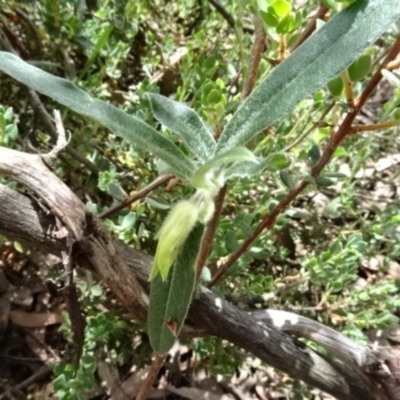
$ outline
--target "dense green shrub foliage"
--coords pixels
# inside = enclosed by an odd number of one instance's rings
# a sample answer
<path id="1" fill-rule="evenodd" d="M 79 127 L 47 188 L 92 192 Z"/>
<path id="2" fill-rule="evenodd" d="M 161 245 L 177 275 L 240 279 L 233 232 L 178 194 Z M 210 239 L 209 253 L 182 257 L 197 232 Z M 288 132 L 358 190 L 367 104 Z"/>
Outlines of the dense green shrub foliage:
<path id="1" fill-rule="evenodd" d="M 400 91 L 391 85 L 390 93 L 378 86 L 362 114 L 356 103 L 381 64 L 381 60 L 399 35 L 394 23 L 400 14 L 400 7 L 395 0 L 325 1 L 330 13 L 329 21 L 316 20 L 317 31 L 293 52 L 312 16 L 322 6 L 316 1 L 220 1 L 234 20 L 227 20 L 206 1 L 69 1 L 17 2 L 5 0 L 0 22 L 5 26 L 10 23 L 21 44 L 15 48 L 18 55 L 0 52 L 0 69 L 46 96 L 41 97 L 48 112 L 61 107 L 63 122 L 70 135 L 70 145 L 89 162 L 85 167 L 71 152 L 63 152 L 54 164 L 55 172 L 79 194 L 91 212 L 100 215 L 163 174 L 173 174 L 178 178 L 104 220 L 108 228 L 121 240 L 156 257 L 153 265 L 149 327 L 128 325 L 113 306 L 99 313 L 95 305 L 107 297 L 100 285 L 88 287 L 83 276 L 76 275 L 88 321 L 83 355 L 77 375 L 72 364 L 57 366 L 54 388 L 62 399 L 79 398 L 79 391 L 93 388 L 96 359 L 106 354 L 116 363 L 134 362 L 140 366 L 148 362 L 151 350 L 146 332 L 154 349 L 163 355 L 172 346 L 186 315 L 195 284 L 197 251 L 201 246 L 203 229 L 214 216 L 214 201 L 225 184 L 228 189 L 210 253 L 199 278 L 242 306 L 280 308 L 304 314 L 338 330 L 365 344 L 365 329 L 383 328 L 396 322 L 400 303 L 396 263 L 400 258 L 398 175 L 394 171 L 400 149 L 397 126 Z M 55 140 L 25 105 L 27 92 L 14 80 L 2 73 L 0 100 L 0 145 L 25 150 L 30 142 L 41 154 L 51 149 Z M 187 342 L 196 352 L 198 365 L 215 372 L 230 374 L 245 361 L 238 348 L 224 346 L 216 338 L 202 338 Z M 135 334 L 142 338 L 134 354 L 127 339 Z M 253 73 L 256 87 L 247 97 L 242 94 Z M 251 46 L 263 30 L 266 34 L 261 50 Z M 214 277 L 225 266 L 230 266 L 221 280 Z M 345 118 L 353 112 L 355 117 L 346 129 Z M 359 125 L 371 125 L 370 129 L 356 130 Z M 61 329 L 69 337 L 67 322 Z M 298 393 L 306 393 L 305 388 L 297 387 Z"/>

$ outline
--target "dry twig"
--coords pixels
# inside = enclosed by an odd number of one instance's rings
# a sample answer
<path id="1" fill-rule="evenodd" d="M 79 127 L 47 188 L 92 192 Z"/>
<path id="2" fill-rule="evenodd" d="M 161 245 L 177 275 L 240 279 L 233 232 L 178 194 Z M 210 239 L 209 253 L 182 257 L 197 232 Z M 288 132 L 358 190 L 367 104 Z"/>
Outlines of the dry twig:
<path id="1" fill-rule="evenodd" d="M 127 207 L 133 203 L 145 197 L 156 188 L 173 178 L 173 175 L 162 175 L 156 179 L 144 188 L 134 195 L 130 196 L 125 199 L 120 203 L 113 207 L 105 211 L 99 215 L 99 218 L 103 219 Z"/>
<path id="2" fill-rule="evenodd" d="M 153 384 L 157 376 L 160 369 L 164 363 L 166 356 L 162 356 L 156 355 L 155 359 L 153 361 L 146 377 L 141 387 L 139 392 L 136 397 L 136 400 L 145 400 L 147 399 Z"/>

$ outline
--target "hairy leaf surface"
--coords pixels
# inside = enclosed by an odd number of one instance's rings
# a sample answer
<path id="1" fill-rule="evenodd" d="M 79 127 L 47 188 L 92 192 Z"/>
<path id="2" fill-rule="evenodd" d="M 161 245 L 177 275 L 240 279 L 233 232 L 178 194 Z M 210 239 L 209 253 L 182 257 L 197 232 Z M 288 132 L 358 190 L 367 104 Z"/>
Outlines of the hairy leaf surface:
<path id="1" fill-rule="evenodd" d="M 25 62 L 18 57 L 8 52 L 0 52 L 0 69 L 17 80 L 45 95 L 50 97 L 74 111 L 95 120 L 109 129 L 115 134 L 151 152 L 171 166 L 176 174 L 185 177 L 191 177 L 194 171 L 194 165 L 179 148 L 149 125 L 143 121 L 106 102 L 94 98 L 68 80 L 50 74 Z"/>
<path id="2" fill-rule="evenodd" d="M 192 109 L 181 103 L 172 100 L 166 97 L 153 93 L 148 93 L 153 113 L 158 121 L 172 131 L 180 135 L 194 155 L 198 157 L 200 161 L 207 161 L 213 154 L 216 143 L 212 134 L 209 129 L 199 115 Z"/>
<path id="3" fill-rule="evenodd" d="M 233 147 L 242 146 L 258 133 L 291 111 L 303 98 L 312 93 L 339 74 L 370 45 L 394 23 L 400 17 L 400 0 L 359 0 L 339 13 L 315 33 L 290 56 L 270 73 L 266 78 L 243 103 L 226 126 L 217 145 L 217 153 L 220 154 Z"/>
<path id="4" fill-rule="evenodd" d="M 173 345 L 180 331 L 188 312 L 194 288 L 196 275 L 194 269 L 201 240 L 204 228 L 203 224 L 197 224 L 189 235 L 184 244 L 170 272 L 166 281 L 163 281 L 159 273 L 151 282 L 150 295 L 150 301 L 148 321 L 148 327 L 151 346 L 159 354 L 166 354 Z"/>

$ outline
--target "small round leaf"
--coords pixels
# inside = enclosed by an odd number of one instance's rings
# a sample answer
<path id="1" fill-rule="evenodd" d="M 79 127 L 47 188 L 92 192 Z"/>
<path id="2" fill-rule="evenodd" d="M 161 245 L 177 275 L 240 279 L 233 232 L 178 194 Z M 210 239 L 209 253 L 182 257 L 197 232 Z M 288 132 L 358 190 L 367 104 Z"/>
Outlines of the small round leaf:
<path id="1" fill-rule="evenodd" d="M 281 20 L 276 28 L 277 33 L 282 35 L 293 31 L 296 27 L 296 23 L 295 18 L 293 14 L 288 14 Z"/>
<path id="2" fill-rule="evenodd" d="M 338 97 L 342 95 L 344 87 L 343 82 L 341 76 L 337 76 L 337 77 L 328 82 L 327 86 L 329 91 L 334 97 Z"/>
<path id="3" fill-rule="evenodd" d="M 103 290 L 101 286 L 99 285 L 94 285 L 90 287 L 90 291 L 93 297 L 98 297 L 102 296 L 103 292 Z"/>
<path id="4" fill-rule="evenodd" d="M 269 12 L 260 11 L 260 15 L 262 19 L 266 26 L 271 27 L 275 27 L 279 24 L 279 20 L 278 19 L 273 13 Z"/>
<path id="5" fill-rule="evenodd" d="M 269 8 L 269 11 L 271 8 L 278 17 L 283 17 L 287 16 L 290 12 L 292 8 L 291 4 L 288 1 L 284 0 L 276 0 L 271 3 L 271 4 Z"/>
<path id="6" fill-rule="evenodd" d="M 362 56 L 352 63 L 348 69 L 349 76 L 351 81 L 354 82 L 360 81 L 366 76 L 367 76 L 371 69 L 372 62 L 371 60 L 371 56 L 367 55 L 362 55 Z"/>
<path id="7" fill-rule="evenodd" d="M 270 155 L 267 160 L 268 162 L 268 167 L 271 168 L 279 170 L 287 168 L 291 163 L 291 161 L 288 156 L 282 153 L 276 153 Z"/>
<path id="8" fill-rule="evenodd" d="M 128 214 L 124 216 L 122 222 L 121 227 L 124 229 L 131 229 L 134 225 L 136 221 L 136 214 L 132 212 L 129 212 Z"/>
<path id="9" fill-rule="evenodd" d="M 214 89 L 208 94 L 207 98 L 207 102 L 209 105 L 212 104 L 216 104 L 220 102 L 222 97 L 220 91 L 216 89 Z"/>

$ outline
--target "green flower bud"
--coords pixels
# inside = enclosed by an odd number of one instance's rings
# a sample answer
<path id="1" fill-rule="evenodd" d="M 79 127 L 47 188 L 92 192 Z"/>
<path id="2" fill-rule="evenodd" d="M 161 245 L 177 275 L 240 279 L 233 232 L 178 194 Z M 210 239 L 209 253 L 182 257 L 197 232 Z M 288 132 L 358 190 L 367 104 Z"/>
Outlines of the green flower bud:
<path id="1" fill-rule="evenodd" d="M 159 241 L 158 244 L 149 279 L 150 281 L 160 273 L 162 280 L 166 280 L 170 269 L 180 249 L 198 220 L 199 212 L 199 205 L 192 201 L 188 200 L 183 200 L 176 204 L 172 209 L 163 224 L 158 234 Z"/>

